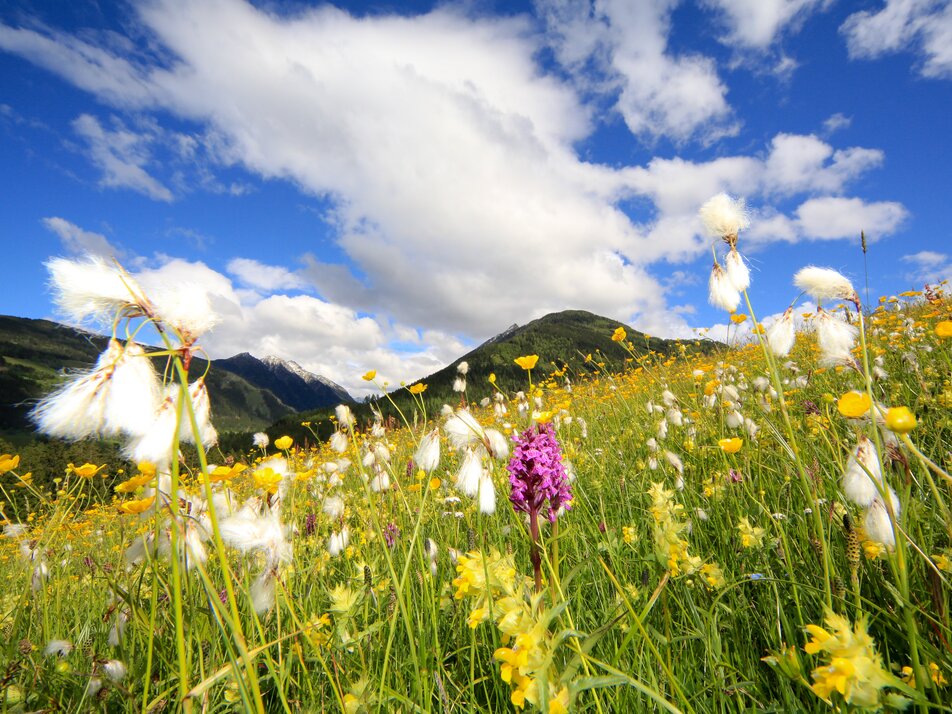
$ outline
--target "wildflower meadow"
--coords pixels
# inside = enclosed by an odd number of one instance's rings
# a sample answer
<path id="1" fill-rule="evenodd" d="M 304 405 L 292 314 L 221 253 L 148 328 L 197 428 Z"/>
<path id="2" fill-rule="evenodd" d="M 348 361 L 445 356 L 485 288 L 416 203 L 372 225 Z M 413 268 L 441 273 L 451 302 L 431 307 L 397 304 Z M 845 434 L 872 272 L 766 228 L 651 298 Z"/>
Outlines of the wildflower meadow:
<path id="1" fill-rule="evenodd" d="M 330 440 L 254 437 L 240 453 L 222 453 L 215 428 L 215 395 L 191 366 L 203 335 L 216 321 L 206 297 L 175 286 L 145 285 L 119 266 L 99 258 L 55 259 L 48 264 L 58 306 L 72 320 L 98 320 L 114 337 L 96 365 L 70 377 L 33 409 L 37 430 L 62 439 L 114 438 L 134 469 L 111 463 L 65 464 L 49 492 L 34 485 L 30 466 L 15 453 L 0 456 L 3 532 L 0 542 L 0 711 L 505 712 L 952 711 L 952 476 L 952 303 L 941 285 L 864 304 L 849 279 L 829 268 L 797 265 L 787 286 L 791 309 L 763 323 L 756 317 L 757 291 L 743 254 L 743 203 L 720 194 L 699 209 L 712 238 L 711 302 L 731 314 L 729 340 L 699 351 L 690 341 L 675 355 L 638 352 L 623 327 L 611 335 L 631 356 L 617 365 L 593 354 L 582 371 L 551 367 L 560 356 L 521 356 L 525 385 L 517 392 L 497 390 L 495 376 L 459 367 L 457 400 L 427 414 L 420 384 L 410 388 L 411 411 L 383 398 L 375 420 L 360 420 L 343 404 L 336 411 Z M 163 340 L 156 352 L 138 344 L 145 327 Z M 93 494 L 105 479 L 115 484 L 107 498 Z M 794 307 L 805 294 L 813 307 Z"/>

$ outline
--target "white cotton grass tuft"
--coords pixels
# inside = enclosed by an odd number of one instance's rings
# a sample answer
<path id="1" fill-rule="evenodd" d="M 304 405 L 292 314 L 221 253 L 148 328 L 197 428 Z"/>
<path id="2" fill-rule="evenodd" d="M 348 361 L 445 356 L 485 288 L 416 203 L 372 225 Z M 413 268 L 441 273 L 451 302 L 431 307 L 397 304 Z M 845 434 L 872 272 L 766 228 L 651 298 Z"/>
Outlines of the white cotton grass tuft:
<path id="1" fill-rule="evenodd" d="M 103 324 L 112 324 L 118 315 L 125 313 L 131 316 L 144 315 L 143 306 L 148 305 L 141 288 L 133 278 L 100 256 L 88 256 L 82 259 L 55 258 L 45 263 L 50 275 L 54 301 L 59 311 L 74 322 L 82 322 L 90 319 Z"/>
<path id="2" fill-rule="evenodd" d="M 149 359 L 138 345 L 131 343 L 125 347 L 117 340 L 111 339 L 92 370 L 77 375 L 40 401 L 30 414 L 40 431 L 48 435 L 69 440 L 77 440 L 94 436 L 115 436 L 121 433 L 140 435 L 150 428 L 158 404 L 160 388 L 157 377 Z"/>
<path id="3" fill-rule="evenodd" d="M 722 238 L 730 242 L 735 241 L 739 232 L 749 226 L 749 218 L 746 212 L 744 199 L 734 199 L 725 193 L 719 193 L 704 203 L 699 210 L 699 214 L 707 234 L 714 238 Z"/>
<path id="4" fill-rule="evenodd" d="M 873 442 L 867 436 L 860 436 L 856 447 L 848 460 L 842 476 L 842 484 L 843 492 L 850 501 L 862 507 L 869 507 L 879 496 L 879 490 L 876 483 L 882 483 L 882 473 L 879 458 Z"/>
<path id="5" fill-rule="evenodd" d="M 344 453 L 347 449 L 349 445 L 349 441 L 345 433 L 338 430 L 332 434 L 329 440 L 329 445 L 332 450 L 338 453 Z"/>
<path id="6" fill-rule="evenodd" d="M 332 532 L 328 539 L 327 549 L 331 557 L 337 557 L 349 546 L 349 529 L 345 526 L 338 532 Z"/>
<path id="7" fill-rule="evenodd" d="M 846 300 L 858 305 L 858 297 L 850 280 L 840 273 L 832 269 L 813 266 L 807 266 L 796 273 L 794 277 L 794 284 L 816 300 Z"/>
<path id="8" fill-rule="evenodd" d="M 263 570 L 251 585 L 250 592 L 253 608 L 258 615 L 262 615 L 266 613 L 274 606 L 275 600 L 275 583 L 276 575 L 274 571 L 270 569 Z"/>
<path id="9" fill-rule="evenodd" d="M 467 448 L 459 469 L 456 476 L 455 483 L 455 487 L 464 494 L 470 497 L 475 497 L 479 490 L 480 480 L 484 471 L 480 455 L 473 448 Z"/>
<path id="10" fill-rule="evenodd" d="M 881 497 L 877 496 L 869 506 L 864 521 L 864 529 L 869 540 L 882 544 L 891 549 L 896 545 L 894 528 L 884 501 Z M 900 503 L 894 491 L 886 486 L 886 496 L 892 509 L 893 517 L 898 519 L 900 512 Z"/>
<path id="11" fill-rule="evenodd" d="M 338 424 L 342 427 L 351 428 L 355 425 L 355 419 L 353 413 L 347 405 L 341 404 L 334 408 Z"/>
<path id="12" fill-rule="evenodd" d="M 795 344 L 796 336 L 795 323 L 793 313 L 793 308 L 791 307 L 785 311 L 781 317 L 772 324 L 766 333 L 766 339 L 769 348 L 774 355 L 781 357 L 787 356 Z M 765 391 L 766 386 L 762 389 L 758 391 Z"/>
<path id="13" fill-rule="evenodd" d="M 127 668 L 125 664 L 118 660 L 110 660 L 102 664 L 102 670 L 106 677 L 115 683 L 121 682 L 125 677 L 127 673 Z"/>
<path id="14" fill-rule="evenodd" d="M 465 378 L 461 377 L 456 377 L 453 383 L 453 391 L 456 392 L 461 393 L 466 391 L 466 382 Z"/>
<path id="15" fill-rule="evenodd" d="M 328 496 L 323 503 L 322 510 L 330 519 L 338 519 L 343 515 L 345 505 L 343 499 L 338 496 Z"/>
<path id="16" fill-rule="evenodd" d="M 68 640 L 63 640 L 55 639 L 49 641 L 44 649 L 44 653 L 46 657 L 54 656 L 62 658 L 67 656 L 73 651 L 73 644 Z"/>
<path id="17" fill-rule="evenodd" d="M 252 438 L 253 446 L 257 448 L 266 449 L 270 442 L 270 440 L 267 434 L 263 432 L 256 432 Z"/>
<path id="18" fill-rule="evenodd" d="M 211 330 L 218 322 L 218 318 L 211 305 L 207 290 L 198 284 L 184 283 L 171 286 L 157 286 L 149 295 L 155 318 L 175 331 L 185 344 L 192 344 L 202 335 Z"/>
<path id="19" fill-rule="evenodd" d="M 213 446 L 218 440 L 217 432 L 211 422 L 211 414 L 210 399 L 204 378 L 199 378 L 190 384 L 188 392 L 195 418 L 201 443 L 206 448 Z M 180 427 L 180 441 L 187 443 L 195 443 L 195 436 L 186 406 L 183 410 L 183 416 Z"/>
<path id="20" fill-rule="evenodd" d="M 438 467 L 440 459 L 440 439 L 439 428 L 432 430 L 423 437 L 417 450 L 414 457 L 414 461 L 417 467 L 428 473 L 432 472 Z"/>
<path id="21" fill-rule="evenodd" d="M 751 282 L 749 269 L 745 261 L 736 248 L 732 247 L 725 258 L 725 269 L 730 280 L 736 290 L 742 292 L 748 289 Z"/>
<path id="22" fill-rule="evenodd" d="M 121 433 L 136 436 L 142 435 L 149 429 L 160 399 L 162 388 L 151 359 L 139 344 L 129 341 L 115 363 L 104 404 L 103 417 L 103 435 L 117 435 Z"/>
<path id="23" fill-rule="evenodd" d="M 838 318 L 826 310 L 819 308 L 815 322 L 818 345 L 821 351 L 820 364 L 824 366 L 833 366 L 853 363 L 852 349 L 854 348 L 858 334 L 858 328 Z"/>
<path id="24" fill-rule="evenodd" d="M 496 494 L 494 484 L 487 471 L 484 470 L 479 480 L 478 493 L 479 511 L 485 515 L 494 515 L 496 506 Z"/>
<path id="25" fill-rule="evenodd" d="M 739 305 L 741 297 L 725 270 L 716 261 L 713 265 L 709 281 L 709 302 L 715 306 L 732 313 L 736 311 Z"/>
<path id="26" fill-rule="evenodd" d="M 468 362 L 462 360 L 457 366 L 457 371 L 459 374 L 464 376 L 468 374 L 469 368 Z"/>
<path id="27" fill-rule="evenodd" d="M 449 441 L 454 450 L 458 450 L 475 445 L 479 445 L 495 459 L 502 460 L 508 457 L 509 451 L 508 442 L 505 436 L 497 430 L 492 428 L 484 428 L 467 409 L 458 409 L 445 422 L 444 427 Z"/>

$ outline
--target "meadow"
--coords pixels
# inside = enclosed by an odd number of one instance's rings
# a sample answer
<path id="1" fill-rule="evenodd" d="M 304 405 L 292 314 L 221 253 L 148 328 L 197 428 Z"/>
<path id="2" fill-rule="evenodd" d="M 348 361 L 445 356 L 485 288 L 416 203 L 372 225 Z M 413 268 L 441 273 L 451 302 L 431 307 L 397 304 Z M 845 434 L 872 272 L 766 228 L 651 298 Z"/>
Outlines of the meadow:
<path id="1" fill-rule="evenodd" d="M 214 447 L 214 396 L 188 367 L 206 316 L 138 292 L 133 277 L 101 261 L 57 266 L 62 270 L 114 272 L 119 280 L 61 281 L 61 306 L 104 313 L 130 338 L 142 321 L 157 324 L 168 343 L 162 354 L 111 345 L 97 366 L 53 394 L 35 413 L 42 430 L 68 439 L 114 434 L 139 468 L 119 475 L 110 463 L 65 464 L 54 493 L 35 489 L 30 464 L 9 453 L 0 458 L 4 529 L 0 544 L 0 711 L 218 711 L 467 712 L 500 711 L 670 712 L 952 710 L 952 630 L 949 612 L 952 570 L 952 418 L 952 304 L 941 286 L 881 299 L 873 309 L 837 288 L 823 311 L 786 315 L 764 328 L 755 319 L 756 291 L 738 290 L 744 299 L 731 322 L 755 329 L 712 352 L 637 355 L 623 329 L 612 337 L 632 354 L 624 364 L 609 364 L 596 352 L 586 373 L 542 369 L 531 354 L 518 358 L 526 382 L 521 392 L 499 392 L 493 375 L 460 370 L 459 401 L 426 415 L 419 385 L 416 410 L 382 410 L 373 423 L 356 423 L 347 408 L 338 409 L 331 438 L 312 447 L 260 435 L 243 453 L 224 455 Z M 8 518 L 9 505 L 30 491 L 35 508 L 18 519 Z M 102 499 L 101 481 L 119 476 L 113 493 Z M 385 429 L 389 415 L 404 426 Z"/>

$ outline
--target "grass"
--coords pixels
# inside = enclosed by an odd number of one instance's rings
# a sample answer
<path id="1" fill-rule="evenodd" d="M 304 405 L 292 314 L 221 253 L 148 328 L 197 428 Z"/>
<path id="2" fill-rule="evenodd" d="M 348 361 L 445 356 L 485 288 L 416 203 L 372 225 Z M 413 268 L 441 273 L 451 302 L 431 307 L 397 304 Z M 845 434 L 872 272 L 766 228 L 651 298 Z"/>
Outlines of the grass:
<path id="1" fill-rule="evenodd" d="M 952 342 L 935 331 L 951 312 L 949 298 L 932 293 L 884 303 L 866 319 L 866 371 L 819 368 L 813 337 L 801 334 L 788 364 L 769 361 L 757 341 L 712 353 L 634 354 L 625 372 L 532 373 L 534 405 L 522 412 L 515 392 L 503 394 L 504 416 L 474 405 L 494 393 L 483 375 L 471 372 L 466 396 L 482 426 L 515 435 L 529 426 L 531 412 L 552 423 L 575 478 L 573 508 L 540 528 L 542 589 L 534 587 L 528 523 L 509 506 L 505 460 L 485 460 L 497 492 L 496 512 L 489 516 L 452 487 L 461 458 L 443 441 L 439 468 L 424 474 L 409 463 L 433 422 L 380 433 L 348 432 L 343 453 L 320 447 L 250 450 L 236 456 L 250 468 L 212 482 L 203 455 L 191 451 L 180 474 L 182 497 L 138 515 L 121 513 L 118 506 L 149 497 L 149 479 L 104 503 L 94 497 L 91 481 L 75 471 L 37 498 L 34 512 L 20 516 L 25 530 L 0 538 L 0 710 L 139 711 L 507 711 L 518 705 L 556 711 L 825 711 L 823 692 L 841 710 L 908 706 L 921 711 L 949 711 L 952 524 L 948 518 L 952 390 Z M 862 432 L 882 441 L 891 435 L 840 414 L 837 400 L 848 390 L 868 391 L 876 403 L 909 407 L 919 421 L 903 445 L 879 448 L 886 479 L 901 503 L 895 549 L 865 538 L 863 510 L 844 499 L 839 478 Z M 252 497 L 268 503 L 287 531 L 244 553 L 212 523 L 227 520 L 226 491 L 237 505 Z M 0 482 L 10 502 L 32 465 L 9 462 Z M 126 554 L 136 537 L 171 542 L 131 564 Z M 261 582 L 274 587 L 274 605 L 256 610 Z M 334 557 L 327 545 L 346 526 L 350 542 Z M 262 468 L 283 469 L 273 458 L 288 459 L 283 479 L 272 485 Z M 43 652 L 52 639 L 70 641 L 64 657 Z M 342 515 L 324 512 L 331 496 L 343 498 Z M 733 436 L 744 442 L 730 454 L 718 442 Z M 823 620 L 832 612 L 845 618 L 845 629 Z M 212 493 L 220 494 L 208 516 L 202 514 Z M 735 409 L 750 421 L 731 428 Z M 109 464 L 91 479 L 116 476 Z M 276 551 L 286 539 L 294 559 Z M 886 373 L 866 382 L 873 365 Z M 374 491 L 385 472 L 391 486 Z"/>

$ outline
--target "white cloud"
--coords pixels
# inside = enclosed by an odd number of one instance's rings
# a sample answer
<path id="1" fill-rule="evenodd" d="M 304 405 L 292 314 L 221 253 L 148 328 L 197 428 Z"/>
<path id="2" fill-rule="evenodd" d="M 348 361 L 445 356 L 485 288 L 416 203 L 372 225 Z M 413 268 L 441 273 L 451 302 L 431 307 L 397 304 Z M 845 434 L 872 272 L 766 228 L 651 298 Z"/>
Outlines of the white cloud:
<path id="1" fill-rule="evenodd" d="M 123 257 L 124 251 L 111 244 L 105 236 L 99 233 L 87 231 L 72 223 L 60 217 L 48 217 L 41 220 L 45 226 L 59 237 L 64 248 L 69 253 L 75 255 L 89 254 L 106 257 Z"/>
<path id="2" fill-rule="evenodd" d="M 927 77 L 942 78 L 952 78 L 952 4 L 945 0 L 886 0 L 885 5 L 877 12 L 865 10 L 851 14 L 839 29 L 846 38 L 850 56 L 854 58 L 871 59 L 890 53 L 910 50 L 918 52 L 921 59 L 920 73 Z"/>
<path id="3" fill-rule="evenodd" d="M 335 381 L 357 398 L 373 392 L 374 388 L 359 377 L 371 368 L 378 371 L 378 380 L 394 385 L 419 379 L 443 367 L 469 348 L 457 338 L 442 331 L 420 331 L 403 325 L 383 323 L 344 307 L 307 295 L 273 295 L 263 298 L 257 293 L 237 288 L 229 278 L 204 264 L 166 256 L 150 259 L 151 266 L 135 274 L 147 294 L 174 286 L 196 286 L 206 294 L 220 322 L 201 339 L 201 345 L 212 358 L 228 357 L 240 352 L 249 352 L 260 358 L 272 355 L 297 362 L 306 369 Z"/>
<path id="4" fill-rule="evenodd" d="M 952 280 L 952 259 L 949 255 L 933 251 L 921 251 L 916 253 L 902 256 L 901 260 L 911 267 L 904 277 L 908 281 L 914 285 L 933 284 L 946 280 Z"/>
<path id="5" fill-rule="evenodd" d="M 764 182 L 770 192 L 785 195 L 807 192 L 839 192 L 848 181 L 881 164 L 883 160 L 883 153 L 878 150 L 855 147 L 836 151 L 828 144 L 813 135 L 779 134 L 772 139 L 771 150 L 766 163 Z"/>
<path id="6" fill-rule="evenodd" d="M 226 270 L 243 284 L 266 293 L 270 293 L 293 290 L 302 290 L 308 285 L 301 277 L 283 267 L 267 265 L 255 260 L 244 258 L 234 258 L 228 264 Z"/>
<path id="7" fill-rule="evenodd" d="M 858 198 L 824 197 L 808 200 L 799 206 L 796 212 L 800 231 L 807 237 L 820 239 L 859 238 L 861 231 L 865 231 L 868 240 L 872 242 L 883 236 L 895 232 L 907 217 L 908 213 L 901 204 L 894 202 L 876 202 L 868 203 Z"/>
<path id="8" fill-rule="evenodd" d="M 830 0 L 705 0 L 705 4 L 719 10 L 728 30 L 728 34 L 723 41 L 728 44 L 763 50 L 772 45 L 784 31 L 795 31 L 802 22 L 812 13 L 828 4 Z"/>
<path id="9" fill-rule="evenodd" d="M 847 116 L 842 113 L 837 112 L 826 119 L 823 124 L 824 132 L 828 135 L 844 128 L 848 128 L 852 122 L 852 117 Z"/>
<path id="10" fill-rule="evenodd" d="M 603 0 L 594 3 L 565 0 L 537 0 L 536 8 L 548 25 L 549 39 L 560 62 L 581 79 L 587 88 L 609 87 L 620 92 L 616 106 L 633 134 L 650 141 L 664 136 L 680 142 L 695 138 L 707 141 L 736 132 L 726 98 L 727 88 L 720 80 L 713 59 L 695 54 L 674 55 L 668 51 L 667 40 L 671 27 L 671 14 L 678 0 Z M 597 67 L 598 81 L 588 70 Z"/>
<path id="11" fill-rule="evenodd" d="M 852 179 L 882 162 L 882 152 L 859 147 L 838 149 L 814 136 L 778 135 L 762 155 L 738 155 L 697 162 L 672 157 L 621 169 L 580 160 L 575 146 L 592 132 L 590 110 L 582 96 L 612 97 L 634 130 L 684 140 L 730 129 L 726 90 L 708 58 L 671 53 L 667 39 L 676 2 L 573 4 L 563 1 L 540 2 L 540 12 L 574 18 L 559 35 L 538 36 L 526 17 L 472 18 L 448 7 L 413 17 L 375 15 L 357 18 L 328 5 L 282 17 L 237 0 L 157 0 L 138 6 L 141 31 L 167 60 L 155 67 L 47 30 L 0 30 L 0 46 L 22 54 L 139 118 L 147 111 L 171 114 L 199 127 L 193 138 L 157 132 L 147 126 L 137 133 L 118 123 L 106 131 L 92 116 L 85 119 L 87 134 L 99 136 L 122 167 L 149 167 L 149 140 L 165 144 L 184 161 L 197 155 L 240 166 L 257 175 L 288 181 L 334 206 L 328 219 L 346 259 L 334 264 L 319 256 L 305 256 L 302 271 L 238 262 L 228 266 L 242 287 L 228 286 L 241 310 L 278 304 L 261 296 L 290 280 L 307 281 L 318 295 L 292 305 L 374 314 L 380 325 L 407 325 L 482 340 L 513 324 L 565 308 L 589 309 L 666 335 L 676 328 L 665 309 L 665 288 L 647 270 L 655 261 L 692 259 L 707 248 L 696 215 L 698 206 L 720 190 L 747 197 L 755 210 L 759 199 L 841 194 Z M 601 84 L 587 86 L 544 74 L 536 60 L 548 38 L 563 63 Z M 762 241 L 804 238 L 801 222 L 775 216 Z M 619 208 L 621 200 L 649 200 L 655 212 L 639 226 Z M 149 191 L 146 173 L 139 189 Z"/>
<path id="12" fill-rule="evenodd" d="M 104 172 L 99 184 L 112 188 L 128 188 L 160 201 L 173 201 L 173 196 L 171 191 L 148 173 L 144 168 L 150 161 L 149 145 L 153 139 L 147 135 L 134 132 L 128 129 L 117 120 L 113 121 L 117 128 L 113 130 L 104 129 L 95 117 L 83 113 L 73 123 L 73 128 L 86 142 L 90 158 Z"/>

